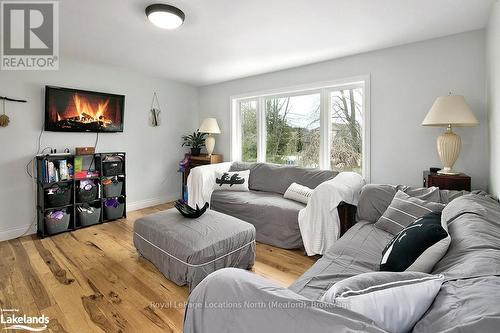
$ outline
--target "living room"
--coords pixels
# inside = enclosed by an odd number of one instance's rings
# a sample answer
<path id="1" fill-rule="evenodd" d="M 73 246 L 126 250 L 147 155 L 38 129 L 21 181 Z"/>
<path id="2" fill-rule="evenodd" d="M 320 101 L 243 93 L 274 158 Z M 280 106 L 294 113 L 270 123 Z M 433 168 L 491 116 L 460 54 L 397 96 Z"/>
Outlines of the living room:
<path id="1" fill-rule="evenodd" d="M 190 332 L 325 331 L 414 332 L 494 332 L 500 320 L 495 300 L 499 296 L 500 252 L 499 156 L 500 4 L 497 0 L 323 1 L 168 1 L 17 1 L 1 1 L 2 48 L 0 78 L 0 181 L 3 185 L 0 195 L 0 291 L 1 327 L 10 332 L 23 329 L 75 332 L 155 331 Z M 419 223 L 431 229 L 414 234 Z"/>

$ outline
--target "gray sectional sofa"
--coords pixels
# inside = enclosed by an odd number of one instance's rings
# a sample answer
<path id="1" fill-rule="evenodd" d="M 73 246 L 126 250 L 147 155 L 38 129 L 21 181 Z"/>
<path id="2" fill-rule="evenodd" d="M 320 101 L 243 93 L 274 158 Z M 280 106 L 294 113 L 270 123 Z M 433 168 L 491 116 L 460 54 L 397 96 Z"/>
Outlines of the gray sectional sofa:
<path id="1" fill-rule="evenodd" d="M 295 182 L 313 189 L 322 183 L 335 177 L 339 172 L 290 166 L 285 166 L 263 163 L 233 163 L 229 171 L 235 171 L 250 170 L 249 186 L 250 192 L 222 191 L 213 191 L 211 198 L 211 209 L 239 218 L 254 225 L 257 233 L 256 241 L 286 249 L 302 248 L 302 241 L 298 221 L 298 212 L 306 206 L 301 203 L 284 198 L 283 195 L 290 185 Z"/>
<path id="2" fill-rule="evenodd" d="M 366 185 L 362 192 L 358 208 L 357 223 L 307 271 L 287 289 L 279 287 L 267 280 L 245 271 L 233 269 L 220 270 L 207 277 L 191 294 L 189 300 L 190 304 L 222 302 L 233 306 L 218 309 L 187 307 L 184 332 L 313 332 L 385 332 L 368 318 L 347 309 L 330 307 L 318 301 L 325 292 L 336 282 L 358 274 L 378 270 L 383 249 L 393 236 L 373 225 L 387 208 L 399 188 L 412 196 L 447 204 L 443 216 L 447 221 L 451 242 L 446 255 L 434 266 L 432 274 L 444 274 L 445 281 L 431 306 L 413 328 L 413 332 L 498 332 L 500 324 L 500 203 L 484 193 L 470 194 L 463 192 L 412 188 L 383 185 Z M 242 304 L 243 309 L 233 304 Z"/>

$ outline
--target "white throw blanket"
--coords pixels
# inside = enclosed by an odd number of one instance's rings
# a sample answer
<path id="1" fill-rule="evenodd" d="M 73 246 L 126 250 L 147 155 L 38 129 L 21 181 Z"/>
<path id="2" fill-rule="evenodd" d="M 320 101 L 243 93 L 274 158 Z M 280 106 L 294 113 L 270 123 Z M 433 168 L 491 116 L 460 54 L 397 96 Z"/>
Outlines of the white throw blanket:
<path id="1" fill-rule="evenodd" d="M 337 207 L 342 201 L 357 206 L 361 189 L 365 184 L 364 180 L 359 174 L 352 172 L 342 172 L 333 179 L 325 182 L 315 188 L 309 201 L 307 206 L 299 212 L 299 225 L 306 253 L 310 256 L 317 254 L 323 255 L 327 249 L 332 246 L 339 237 L 340 233 L 340 222 Z"/>
<path id="2" fill-rule="evenodd" d="M 232 163 L 230 162 L 223 163 L 220 163 L 196 167 L 191 170 L 187 180 L 188 194 L 188 204 L 192 207 L 198 206 L 202 208 L 206 201 L 210 203 L 210 199 L 212 194 L 215 183 L 215 176 L 217 171 L 228 171 Z"/>

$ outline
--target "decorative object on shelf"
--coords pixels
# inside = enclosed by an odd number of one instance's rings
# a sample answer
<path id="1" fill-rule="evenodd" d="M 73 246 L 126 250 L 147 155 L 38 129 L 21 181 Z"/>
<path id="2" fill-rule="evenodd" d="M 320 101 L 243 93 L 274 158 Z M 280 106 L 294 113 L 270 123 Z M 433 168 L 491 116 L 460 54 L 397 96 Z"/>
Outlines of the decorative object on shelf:
<path id="1" fill-rule="evenodd" d="M 200 132 L 208 134 L 208 136 L 205 140 L 205 144 L 207 151 L 208 155 L 211 156 L 213 152 L 215 145 L 215 137 L 211 134 L 220 134 L 221 132 L 217 122 L 216 118 L 205 118 L 200 126 L 199 131 Z"/>
<path id="2" fill-rule="evenodd" d="M 91 155 L 95 154 L 95 148 L 93 147 L 76 147 L 75 149 L 76 155 Z"/>
<path id="3" fill-rule="evenodd" d="M 185 19 L 185 15 L 182 10 L 176 7 L 170 5 L 164 4 L 152 4 L 147 7 L 145 11 L 149 21 L 159 28 L 171 30 L 176 29 L 182 25 Z"/>
<path id="4" fill-rule="evenodd" d="M 439 156 L 443 165 L 443 169 L 438 171 L 439 174 L 452 175 L 461 174 L 452 169 L 459 155 L 461 147 L 461 140 L 459 136 L 452 131 L 452 126 L 457 126 L 461 127 L 470 126 L 475 126 L 479 124 L 477 119 L 466 102 L 464 97 L 459 95 L 451 95 L 451 92 L 449 96 L 442 96 L 437 98 L 427 115 L 422 123 L 423 126 L 430 126 L 447 127 L 446 132 L 440 135 L 437 140 L 437 148 Z"/>
<path id="5" fill-rule="evenodd" d="M 196 209 L 194 209 L 181 200 L 177 200 L 175 204 L 175 207 L 184 217 L 189 218 L 197 218 L 201 216 L 207 210 L 209 206 L 209 202 L 206 202 L 204 206 L 200 209 L 198 205 L 196 205 Z"/>
<path id="6" fill-rule="evenodd" d="M 182 146 L 187 146 L 191 148 L 191 155 L 196 156 L 200 155 L 201 149 L 205 144 L 205 138 L 207 134 L 205 133 L 201 133 L 200 131 L 197 131 L 192 133 L 194 134 L 182 136 L 183 141 Z"/>
<path id="7" fill-rule="evenodd" d="M 158 93 L 154 92 L 150 110 L 151 115 L 150 116 L 151 126 L 156 127 L 160 126 L 160 116 L 161 110 L 160 105 L 157 94 Z"/>
<path id="8" fill-rule="evenodd" d="M 14 99 L 2 96 L 0 96 L 0 100 L 2 100 L 2 113 L 0 116 L 0 127 L 6 127 L 8 126 L 10 122 L 10 118 L 6 115 L 5 107 L 6 101 L 15 102 L 25 103 L 27 102 L 26 100 L 22 100 Z"/>
<path id="9" fill-rule="evenodd" d="M 189 166 L 190 160 L 190 154 L 185 154 L 184 158 L 179 163 L 179 167 L 178 172 L 185 172 L 187 167 Z"/>

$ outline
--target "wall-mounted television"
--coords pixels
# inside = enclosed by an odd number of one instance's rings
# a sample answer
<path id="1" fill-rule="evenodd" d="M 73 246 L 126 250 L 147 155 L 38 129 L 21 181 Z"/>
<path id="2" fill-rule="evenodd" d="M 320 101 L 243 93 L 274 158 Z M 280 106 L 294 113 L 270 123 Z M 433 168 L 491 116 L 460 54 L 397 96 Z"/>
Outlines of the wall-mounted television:
<path id="1" fill-rule="evenodd" d="M 113 94 L 50 86 L 46 86 L 45 95 L 45 131 L 70 132 L 123 132 L 124 106 L 125 96 Z"/>

